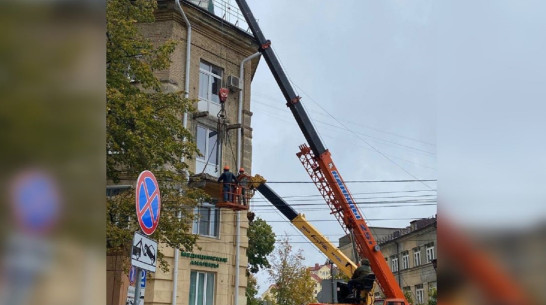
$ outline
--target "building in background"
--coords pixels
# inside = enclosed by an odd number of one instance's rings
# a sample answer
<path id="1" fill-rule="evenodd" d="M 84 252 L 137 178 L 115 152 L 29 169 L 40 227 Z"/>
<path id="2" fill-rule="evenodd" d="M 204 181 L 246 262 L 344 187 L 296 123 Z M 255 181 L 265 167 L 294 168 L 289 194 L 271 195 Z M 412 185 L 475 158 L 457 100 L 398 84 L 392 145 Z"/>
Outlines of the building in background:
<path id="1" fill-rule="evenodd" d="M 310 271 L 311 277 L 315 283 L 315 287 L 313 292 L 313 296 L 317 299 L 323 288 L 322 283 L 323 280 L 330 279 L 332 278 L 332 265 L 327 263 L 322 265 L 321 265 L 317 263 L 312 267 L 308 267 L 309 273 Z M 334 275 L 337 271 L 337 267 L 335 271 L 334 269 Z"/>
<path id="2" fill-rule="evenodd" d="M 275 298 L 272 292 L 272 289 L 276 287 L 275 286 L 274 284 L 271 284 L 266 291 L 264 291 L 261 295 L 261 299 L 264 305 L 273 305 L 275 302 Z"/>
<path id="3" fill-rule="evenodd" d="M 220 195 L 220 188 L 216 181 L 224 165 L 229 165 L 233 170 L 242 165 L 250 175 L 252 160 L 252 137 L 250 103 L 250 84 L 259 62 L 260 56 L 249 57 L 257 52 L 258 47 L 237 7 L 223 1 L 180 1 L 183 12 L 191 25 L 191 45 L 189 58 L 187 52 L 188 26 L 175 1 L 159 0 L 154 23 L 139 25 L 141 32 L 155 43 L 160 44 L 172 39 L 179 42 L 172 56 L 169 69 L 157 73 L 165 92 L 185 91 L 186 68 L 189 64 L 189 79 L 188 98 L 195 100 L 196 115 L 188 115 L 187 124 L 202 155 L 186 161 L 192 174 L 190 182 L 208 192 L 214 200 L 195 208 L 194 213 L 199 216 L 194 222 L 192 232 L 200 236 L 192 253 L 179 252 L 178 272 L 173 272 L 175 249 L 162 249 L 166 260 L 170 265 L 170 272 L 162 272 L 159 267 L 147 282 L 145 292 L 145 304 L 232 305 L 246 305 L 245 289 L 247 284 L 246 271 L 248 261 L 246 256 L 248 220 L 242 216 L 239 223 L 233 210 L 216 207 L 215 202 Z M 107 305 L 125 304 L 128 286 L 127 274 L 122 270 L 119 257 L 108 257 L 108 286 Z M 221 109 L 219 90 L 223 87 L 230 89 L 225 103 L 224 128 L 219 131 L 219 113 Z M 241 63 L 246 59 L 242 77 L 240 77 Z M 121 183 L 128 187 L 135 182 L 126 180 Z M 239 228 L 240 241 L 236 244 L 236 233 Z M 236 264 L 237 252 L 240 258 Z M 222 139 L 217 141 L 220 134 Z"/>
<path id="4" fill-rule="evenodd" d="M 437 288 L 437 280 L 435 267 L 437 256 L 437 219 L 435 217 L 422 219 L 412 221 L 408 227 L 401 229 L 390 228 L 370 227 L 385 259 L 403 291 L 409 293 L 413 300 L 413 304 L 427 304 L 431 291 Z M 344 236 L 339 240 L 340 249 L 354 261 L 357 262 L 351 241 L 350 236 Z M 376 285 L 374 289 L 376 299 L 383 297 L 380 288 Z"/>

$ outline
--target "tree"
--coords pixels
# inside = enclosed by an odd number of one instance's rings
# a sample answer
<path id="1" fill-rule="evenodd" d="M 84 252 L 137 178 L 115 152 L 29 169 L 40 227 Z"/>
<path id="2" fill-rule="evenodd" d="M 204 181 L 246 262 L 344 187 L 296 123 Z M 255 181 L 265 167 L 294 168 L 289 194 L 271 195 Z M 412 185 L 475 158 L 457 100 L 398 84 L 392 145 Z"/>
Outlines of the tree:
<path id="1" fill-rule="evenodd" d="M 437 288 L 430 288 L 429 290 L 429 294 L 428 305 L 436 305 L 437 303 Z"/>
<path id="2" fill-rule="evenodd" d="M 316 301 L 314 295 L 315 282 L 311 277 L 310 271 L 303 265 L 303 257 L 301 249 L 294 253 L 288 237 L 285 237 L 280 243 L 271 259 L 272 266 L 268 271 L 270 279 L 275 283 L 275 287 L 271 290 L 275 298 L 276 304 L 281 305 L 298 305 L 311 303 Z"/>
<path id="3" fill-rule="evenodd" d="M 198 151 L 189 131 L 182 126 L 181 119 L 183 112 L 192 111 L 192 101 L 182 98 L 182 92 L 163 92 L 161 82 L 154 73 L 168 68 L 170 64 L 170 56 L 177 44 L 172 40 L 156 46 L 139 32 L 139 25 L 154 22 L 154 11 L 157 7 L 157 2 L 148 0 L 107 0 L 107 48 L 106 53 L 107 67 L 106 96 L 107 116 L 106 120 L 107 130 L 106 142 L 107 166 L 107 179 L 115 183 L 121 180 L 134 181 L 142 170 L 150 170 L 154 172 L 160 186 L 162 207 L 159 225 L 152 238 L 170 247 L 189 250 L 195 245 L 196 236 L 190 234 L 193 207 L 206 196 L 198 190 L 185 189 L 185 171 L 188 167 L 181 158 L 191 159 Z M 135 200 L 133 191 L 129 191 L 107 199 L 107 252 L 128 256 L 133 232 L 138 229 L 134 205 Z M 168 265 L 163 258 L 163 254 L 159 250 L 158 259 L 163 270 L 168 270 Z"/>
<path id="4" fill-rule="evenodd" d="M 257 273 L 260 268 L 269 268 L 270 266 L 267 257 L 274 249 L 274 245 L 276 236 L 272 230 L 271 226 L 266 223 L 263 219 L 258 218 L 250 223 L 247 233 L 249 241 L 249 245 L 247 249 L 247 254 L 250 272 Z"/>
<path id="5" fill-rule="evenodd" d="M 410 304 L 414 304 L 413 298 L 411 290 L 404 290 L 404 296 L 408 302 Z"/>
<path id="6" fill-rule="evenodd" d="M 257 296 L 258 290 L 259 286 L 258 286 L 256 278 L 251 274 L 248 274 L 247 286 L 245 294 L 247 299 L 247 305 L 260 305 L 262 304 L 261 299 L 255 297 Z"/>

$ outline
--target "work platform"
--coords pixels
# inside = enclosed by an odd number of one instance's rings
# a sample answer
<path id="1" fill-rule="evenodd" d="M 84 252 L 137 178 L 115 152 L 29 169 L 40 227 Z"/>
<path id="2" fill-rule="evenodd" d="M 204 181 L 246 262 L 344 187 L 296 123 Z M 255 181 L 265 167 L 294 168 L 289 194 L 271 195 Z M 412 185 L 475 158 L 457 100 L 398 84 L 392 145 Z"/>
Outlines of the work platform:
<path id="1" fill-rule="evenodd" d="M 240 185 L 234 184 L 229 184 L 228 190 L 224 195 L 224 184 L 217 182 L 217 178 L 211 175 L 205 173 L 190 176 L 189 186 L 199 188 L 203 190 L 212 197 L 215 204 L 218 208 L 227 208 L 236 211 L 248 210 L 249 208 L 250 200 L 254 193 L 254 191 Z"/>

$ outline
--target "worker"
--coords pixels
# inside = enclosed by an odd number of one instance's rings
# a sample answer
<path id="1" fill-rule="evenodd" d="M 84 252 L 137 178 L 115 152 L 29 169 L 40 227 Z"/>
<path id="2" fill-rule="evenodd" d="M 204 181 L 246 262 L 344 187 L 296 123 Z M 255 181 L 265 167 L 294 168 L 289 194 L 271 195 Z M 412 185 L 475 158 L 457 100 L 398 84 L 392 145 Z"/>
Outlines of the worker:
<path id="1" fill-rule="evenodd" d="M 246 190 L 248 186 L 250 179 L 249 175 L 246 174 L 244 169 L 242 166 L 239 170 L 239 173 L 237 177 L 237 182 L 238 184 L 241 188 L 241 196 L 239 200 L 239 203 L 244 205 L 245 206 L 247 205 Z"/>
<path id="2" fill-rule="evenodd" d="M 224 202 L 232 202 L 233 200 L 233 195 L 234 187 L 236 182 L 236 178 L 234 174 L 229 171 L 230 169 L 228 165 L 224 166 L 224 171 L 220 176 L 218 179 L 218 183 L 223 182 L 223 198 Z"/>
<path id="3" fill-rule="evenodd" d="M 351 292 L 354 289 L 356 289 L 356 293 L 355 295 L 358 304 L 360 301 L 360 296 L 361 292 L 364 288 L 366 282 L 367 276 L 371 273 L 370 262 L 366 259 L 362 259 L 359 267 L 355 270 L 351 279 L 348 283 L 348 287 Z"/>

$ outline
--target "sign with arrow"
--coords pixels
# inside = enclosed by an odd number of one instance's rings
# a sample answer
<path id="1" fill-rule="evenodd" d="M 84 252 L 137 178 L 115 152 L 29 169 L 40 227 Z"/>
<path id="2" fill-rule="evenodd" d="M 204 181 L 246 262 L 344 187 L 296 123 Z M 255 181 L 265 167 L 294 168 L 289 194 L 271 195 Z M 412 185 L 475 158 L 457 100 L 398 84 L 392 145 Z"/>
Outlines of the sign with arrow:
<path id="1" fill-rule="evenodd" d="M 157 252 L 157 242 L 151 239 L 144 235 L 135 232 L 132 248 L 131 255 L 131 263 L 132 265 L 151 272 L 155 272 L 157 264 L 156 260 Z"/>

